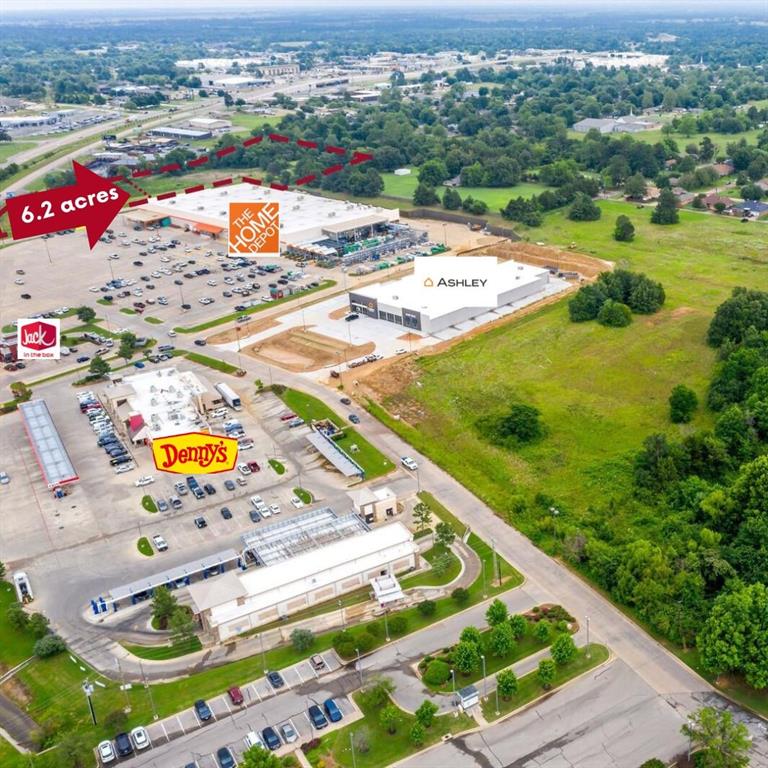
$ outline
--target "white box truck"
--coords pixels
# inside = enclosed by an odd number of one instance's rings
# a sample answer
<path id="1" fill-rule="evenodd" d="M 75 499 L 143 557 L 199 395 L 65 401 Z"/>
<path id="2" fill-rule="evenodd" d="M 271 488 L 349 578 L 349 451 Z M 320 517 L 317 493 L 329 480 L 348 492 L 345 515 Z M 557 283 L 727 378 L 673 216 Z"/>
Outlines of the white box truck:
<path id="1" fill-rule="evenodd" d="M 215 389 L 222 397 L 225 403 L 234 410 L 241 410 L 242 406 L 240 398 L 226 383 L 221 382 L 215 384 Z"/>

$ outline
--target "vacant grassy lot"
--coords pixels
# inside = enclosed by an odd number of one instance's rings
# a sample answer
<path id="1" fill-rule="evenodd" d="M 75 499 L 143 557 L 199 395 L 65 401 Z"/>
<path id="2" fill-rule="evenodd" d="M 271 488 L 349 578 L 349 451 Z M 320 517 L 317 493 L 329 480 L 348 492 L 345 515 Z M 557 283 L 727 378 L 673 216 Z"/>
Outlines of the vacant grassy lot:
<path id="1" fill-rule="evenodd" d="M 463 199 L 469 196 L 485 202 L 493 212 L 506 205 L 510 198 L 521 196 L 527 198 L 539 193 L 547 188 L 543 185 L 532 183 L 521 183 L 515 186 L 494 188 L 480 187 L 458 187 L 457 191 Z M 418 169 L 413 168 L 411 174 L 406 176 L 397 176 L 393 173 L 381 174 L 384 181 L 384 195 L 411 200 L 418 183 Z M 438 193 L 441 197 L 443 189 L 438 189 Z"/>
<path id="2" fill-rule="evenodd" d="M 425 356 L 416 363 L 418 383 L 384 402 L 390 413 L 407 415 L 415 405 L 426 413 L 415 428 L 385 417 L 389 423 L 501 513 L 510 510 L 510 495 L 544 493 L 554 498 L 567 514 L 584 516 L 590 504 L 629 490 L 631 458 L 647 435 L 657 430 L 673 434 L 690 428 L 669 423 L 667 398 L 673 386 L 682 382 L 694 388 L 702 400 L 715 357 L 705 342 L 705 333 L 714 309 L 738 285 L 768 289 L 768 226 L 756 223 L 742 224 L 738 220 L 683 212 L 679 226 L 658 227 L 649 223 L 651 210 L 617 202 L 601 202 L 603 220 L 590 223 L 571 222 L 560 212 L 548 215 L 542 228 L 520 233 L 549 244 L 569 245 L 650 275 L 664 284 L 668 300 L 660 314 L 636 318 L 628 329 L 607 329 L 595 323 L 571 324 L 565 301 L 460 344 L 440 356 Z M 478 418 L 519 399 L 540 409 L 547 433 L 539 442 L 515 451 L 500 450 L 481 440 L 474 425 Z M 611 234 L 617 214 L 628 214 L 638 230 L 633 244 L 615 243 Z M 691 426 L 708 426 L 711 418 L 702 408 Z M 530 532 L 532 520 L 516 519 L 514 523 Z"/>
<path id="3" fill-rule="evenodd" d="M 36 145 L 36 142 L 10 141 L 12 142 L 0 142 L 0 162 L 6 161 L 14 155 L 25 150 L 30 149 Z"/>

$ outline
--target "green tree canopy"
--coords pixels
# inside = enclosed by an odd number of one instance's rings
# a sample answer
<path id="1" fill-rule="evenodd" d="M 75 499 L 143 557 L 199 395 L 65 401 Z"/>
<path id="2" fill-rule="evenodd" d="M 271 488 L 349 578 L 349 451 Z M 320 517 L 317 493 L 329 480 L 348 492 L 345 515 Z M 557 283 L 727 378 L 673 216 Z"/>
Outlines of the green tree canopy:
<path id="1" fill-rule="evenodd" d="M 686 423 L 690 422 L 698 405 L 698 397 L 692 389 L 682 384 L 674 386 L 669 398 L 670 412 L 670 418 L 673 423 Z"/>
<path id="2" fill-rule="evenodd" d="M 690 738 L 694 750 L 701 750 L 701 758 L 696 764 L 706 768 L 744 768 L 749 765 L 749 752 L 751 741 L 747 727 L 743 724 L 735 721 L 731 712 L 718 710 L 713 707 L 704 707 L 693 714 L 687 723 L 682 726 L 681 730 L 684 735 Z"/>
<path id="3" fill-rule="evenodd" d="M 669 225 L 678 223 L 679 219 L 679 213 L 677 207 L 677 200 L 673 192 L 667 188 L 661 191 L 657 205 L 652 214 L 651 219 L 652 223 L 663 225 Z"/>

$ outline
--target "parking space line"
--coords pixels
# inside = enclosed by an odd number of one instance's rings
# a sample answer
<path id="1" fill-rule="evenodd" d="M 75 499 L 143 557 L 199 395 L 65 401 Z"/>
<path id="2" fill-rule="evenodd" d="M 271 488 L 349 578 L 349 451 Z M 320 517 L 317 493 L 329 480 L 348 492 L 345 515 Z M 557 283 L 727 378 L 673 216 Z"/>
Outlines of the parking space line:
<path id="1" fill-rule="evenodd" d="M 183 734 L 186 735 L 186 729 L 185 729 L 181 720 L 180 715 L 176 715 L 176 718 L 180 728 L 181 728 Z"/>
<path id="2" fill-rule="evenodd" d="M 166 742 L 170 742 L 170 738 L 165 727 L 164 721 L 160 721 L 160 725 L 162 729 L 166 739 Z"/>
<path id="3" fill-rule="evenodd" d="M 224 703 L 227 708 L 229 714 L 233 713 L 231 708 L 228 700 L 227 697 L 221 697 Z"/>
<path id="4" fill-rule="evenodd" d="M 258 699 L 259 703 L 263 700 L 257 689 L 255 685 L 256 684 L 249 684 L 249 687 L 253 690 L 256 695 Z"/>
<path id="5" fill-rule="evenodd" d="M 304 683 L 304 679 L 299 670 L 300 670 L 300 665 L 295 665 L 294 669 L 298 677 L 299 677 L 300 683 Z"/>

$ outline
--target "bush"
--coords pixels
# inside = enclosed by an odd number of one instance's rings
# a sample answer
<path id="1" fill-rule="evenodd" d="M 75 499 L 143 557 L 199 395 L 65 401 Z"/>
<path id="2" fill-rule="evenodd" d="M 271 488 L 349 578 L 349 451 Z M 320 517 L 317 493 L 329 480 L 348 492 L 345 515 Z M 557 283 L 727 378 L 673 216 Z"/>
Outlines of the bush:
<path id="1" fill-rule="evenodd" d="M 595 221 L 600 219 L 601 215 L 601 209 L 589 196 L 583 193 L 577 193 L 576 197 L 568 212 L 568 218 L 574 221 Z"/>
<path id="2" fill-rule="evenodd" d="M 402 635 L 406 633 L 408 626 L 408 621 L 406 617 L 401 615 L 398 615 L 389 620 L 389 627 L 392 634 L 397 635 Z"/>
<path id="3" fill-rule="evenodd" d="M 439 686 L 445 683 L 450 677 L 450 666 L 443 661 L 437 659 L 430 662 L 423 677 L 426 683 L 432 686 Z"/>
<path id="4" fill-rule="evenodd" d="M 473 626 L 467 626 L 462 629 L 460 636 L 460 642 L 471 642 L 478 645 L 482 643 L 482 638 L 480 630 Z"/>
<path id="5" fill-rule="evenodd" d="M 421 616 L 425 617 L 429 617 L 434 615 L 436 611 L 437 607 L 435 602 L 431 600 L 424 600 L 418 604 L 417 609 Z"/>
<path id="6" fill-rule="evenodd" d="M 451 592 L 451 597 L 457 604 L 461 606 L 466 605 L 470 598 L 469 592 L 464 588 L 458 587 Z"/>
<path id="7" fill-rule="evenodd" d="M 298 628 L 292 631 L 290 637 L 293 648 L 298 652 L 301 653 L 308 651 L 313 645 L 315 641 L 315 635 L 311 630 Z"/>
<path id="8" fill-rule="evenodd" d="M 539 642 L 543 644 L 549 643 L 551 636 L 551 629 L 548 621 L 539 621 L 533 631 L 534 638 Z"/>
<path id="9" fill-rule="evenodd" d="M 540 411 L 535 407 L 521 403 L 513 403 L 506 414 L 481 417 L 476 423 L 476 427 L 481 436 L 492 444 L 507 448 L 513 448 L 520 444 L 532 442 L 542 436 L 543 428 L 540 419 Z"/>
<path id="10" fill-rule="evenodd" d="M 66 643 L 61 637 L 55 634 L 49 634 L 35 642 L 33 649 L 34 654 L 39 658 L 47 658 L 53 656 L 66 650 Z"/>
<path id="11" fill-rule="evenodd" d="M 526 633 L 528 626 L 528 621 L 523 615 L 512 615 L 509 619 L 510 626 L 511 626 L 514 638 L 517 640 L 521 639 Z"/>
<path id="12" fill-rule="evenodd" d="M 551 646 L 551 652 L 553 660 L 559 667 L 567 664 L 575 658 L 577 650 L 572 637 L 568 634 L 560 634 Z"/>
<path id="13" fill-rule="evenodd" d="M 632 314 L 630 309 L 626 304 L 608 299 L 603 305 L 598 313 L 597 320 L 600 324 L 609 327 L 625 327 L 632 323 Z"/>
<path id="14" fill-rule="evenodd" d="M 366 626 L 366 630 L 369 634 L 378 639 L 382 638 L 384 636 L 384 632 L 383 623 L 380 621 L 372 621 Z"/>
<path id="15" fill-rule="evenodd" d="M 685 385 L 679 384 L 673 388 L 669 398 L 670 412 L 670 418 L 673 423 L 686 423 L 690 422 L 698 405 L 698 399 L 696 393 Z"/>
<path id="16" fill-rule="evenodd" d="M 377 639 L 367 631 L 363 631 L 356 636 L 355 643 L 355 647 L 362 654 L 369 652 L 377 645 Z"/>
<path id="17" fill-rule="evenodd" d="M 629 218 L 624 215 L 617 216 L 613 236 L 616 241 L 621 242 L 630 242 L 634 239 L 635 229 Z"/>

